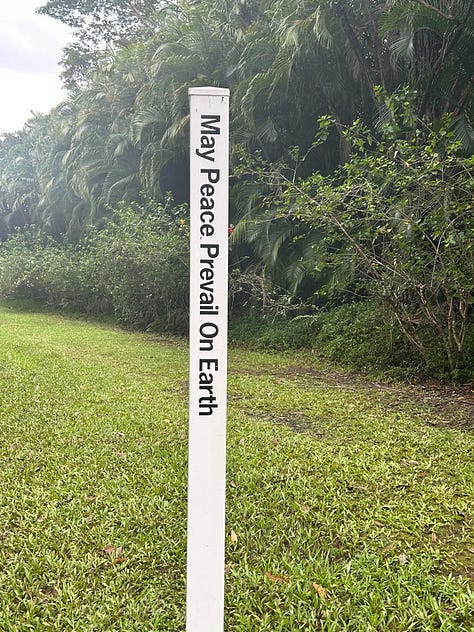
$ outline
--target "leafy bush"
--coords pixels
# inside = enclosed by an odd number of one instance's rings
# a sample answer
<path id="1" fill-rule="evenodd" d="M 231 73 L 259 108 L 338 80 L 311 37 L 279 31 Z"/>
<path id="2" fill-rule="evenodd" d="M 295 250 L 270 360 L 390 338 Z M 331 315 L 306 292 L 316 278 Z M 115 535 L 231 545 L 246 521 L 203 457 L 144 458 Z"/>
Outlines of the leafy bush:
<path id="1" fill-rule="evenodd" d="M 122 206 L 116 212 L 115 216 L 104 229 L 90 236 L 87 243 L 85 259 L 94 275 L 93 289 L 98 291 L 93 295 L 96 306 L 102 297 L 112 305 L 114 315 L 121 324 L 135 328 L 151 328 L 170 331 L 183 331 L 186 327 L 188 311 L 188 279 L 189 275 L 188 260 L 188 241 L 184 207 L 173 208 L 169 203 L 154 207 L 149 203 L 144 210 L 137 205 Z"/>
<path id="2" fill-rule="evenodd" d="M 451 120 L 447 117 L 438 128 L 426 126 L 423 132 L 397 137 L 382 128 L 382 140 L 377 142 L 370 131 L 358 120 L 347 131 L 346 138 L 352 145 L 352 158 L 335 173 L 328 176 L 316 172 L 305 180 L 294 183 L 290 181 L 282 198 L 284 208 L 290 207 L 312 225 L 324 228 L 327 256 L 332 265 L 344 270 L 355 269 L 364 287 L 392 316 L 407 339 L 423 358 L 428 368 L 432 361 L 431 341 L 437 339 L 449 370 L 455 377 L 464 363 L 466 337 L 474 301 L 474 209 L 471 201 L 474 191 L 474 157 L 466 157 L 450 129 Z M 397 103 L 401 110 L 406 107 L 403 90 Z"/>
<path id="3" fill-rule="evenodd" d="M 394 358 L 393 352 L 395 347 L 399 348 L 399 335 L 385 319 L 380 309 L 372 302 L 368 301 L 338 307 L 328 311 L 322 311 L 312 315 L 299 316 L 291 320 L 281 320 L 273 322 L 262 319 L 258 321 L 242 321 L 231 327 L 232 338 L 260 349 L 282 350 L 287 349 L 312 348 L 326 358 L 360 367 L 365 366 L 387 364 L 393 359 L 401 361 L 400 357 Z"/>
<path id="4" fill-rule="evenodd" d="M 421 357 L 407 339 L 395 320 L 376 301 L 368 300 L 337 307 L 308 316 L 299 316 L 291 320 L 270 321 L 266 319 L 241 320 L 231 324 L 230 339 L 251 348 L 271 350 L 302 349 L 312 349 L 321 357 L 359 369 L 381 370 L 394 375 L 410 375 L 446 377 L 450 375 L 442 347 L 428 328 L 420 332 L 428 356 L 428 365 L 421 364 Z M 461 368 L 457 378 L 471 379 L 474 374 L 474 323 L 470 323 Z"/>
<path id="5" fill-rule="evenodd" d="M 0 296 L 21 299 L 36 299 L 55 307 L 93 314 L 113 314 L 120 323 L 128 327 L 182 332 L 186 328 L 188 309 L 188 241 L 184 207 L 172 207 L 169 202 L 162 205 L 148 204 L 144 207 L 133 205 L 120 207 L 111 221 L 101 230 L 93 230 L 75 249 L 65 244 L 59 244 L 30 230 L 18 234 L 0 246 Z"/>
<path id="6" fill-rule="evenodd" d="M 230 341 L 250 348 L 279 351 L 293 349 L 311 348 L 314 341 L 314 322 L 296 319 L 288 320 L 270 320 L 262 318 L 254 318 L 250 319 L 239 319 L 230 323 L 229 336 Z"/>
<path id="7" fill-rule="evenodd" d="M 72 267 L 69 253 L 51 240 L 31 231 L 26 231 L 21 233 L 17 233 L 1 246 L 0 255 L 0 295 L 15 298 L 40 300 L 44 302 L 56 305 L 62 302 L 71 289 L 71 277 Z"/>

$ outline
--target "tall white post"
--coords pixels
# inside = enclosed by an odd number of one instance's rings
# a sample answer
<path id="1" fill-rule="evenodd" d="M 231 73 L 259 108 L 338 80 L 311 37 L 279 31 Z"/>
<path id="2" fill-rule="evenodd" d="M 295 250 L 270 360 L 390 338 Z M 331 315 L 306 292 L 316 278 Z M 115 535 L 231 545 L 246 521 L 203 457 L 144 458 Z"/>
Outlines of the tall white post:
<path id="1" fill-rule="evenodd" d="M 228 251 L 228 212 L 229 90 L 211 87 L 189 88 L 190 106 L 190 211 L 191 215 L 190 322 L 189 445 L 188 490 L 187 601 L 186 632 L 223 632 L 224 624 L 225 475 L 226 457 L 227 341 Z"/>

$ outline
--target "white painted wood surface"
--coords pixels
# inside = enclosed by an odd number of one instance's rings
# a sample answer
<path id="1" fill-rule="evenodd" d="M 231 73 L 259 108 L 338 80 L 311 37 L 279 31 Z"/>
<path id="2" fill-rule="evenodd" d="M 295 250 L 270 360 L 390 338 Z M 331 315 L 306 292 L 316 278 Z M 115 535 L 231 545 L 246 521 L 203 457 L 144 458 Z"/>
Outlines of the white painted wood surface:
<path id="1" fill-rule="evenodd" d="M 186 632 L 224 632 L 224 583 L 226 447 L 228 254 L 228 166 L 229 144 L 229 90 L 211 87 L 189 88 L 190 106 L 190 202 L 191 224 L 189 420 L 188 509 Z"/>

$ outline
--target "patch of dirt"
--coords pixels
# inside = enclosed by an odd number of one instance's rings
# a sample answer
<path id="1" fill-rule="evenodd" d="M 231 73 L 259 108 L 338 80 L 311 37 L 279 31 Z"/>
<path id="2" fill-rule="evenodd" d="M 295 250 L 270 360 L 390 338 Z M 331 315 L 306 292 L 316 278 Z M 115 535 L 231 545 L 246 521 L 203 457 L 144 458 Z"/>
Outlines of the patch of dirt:
<path id="1" fill-rule="evenodd" d="M 474 384 L 455 386 L 434 382 L 434 381 L 404 386 L 394 386 L 372 382 L 372 386 L 379 391 L 383 391 L 395 396 L 397 400 L 409 403 L 415 402 L 429 408 L 433 413 L 433 420 L 427 423 L 434 426 L 448 425 L 474 431 Z"/>
<path id="2" fill-rule="evenodd" d="M 299 377 L 310 379 L 324 386 L 349 390 L 357 390 L 362 389 L 386 395 L 387 403 L 390 407 L 397 407 L 404 404 L 413 404 L 430 409 L 433 413 L 433 420 L 427 423 L 434 426 L 447 426 L 474 431 L 474 383 L 455 386 L 431 380 L 412 384 L 392 384 L 372 381 L 361 374 L 349 371 L 345 372 L 332 369 L 317 369 L 301 366 L 291 366 L 283 368 L 271 367 L 249 369 L 240 373 L 257 376 L 264 375 L 290 379 Z M 287 425 L 293 425 L 293 421 Z"/>
<path id="3" fill-rule="evenodd" d="M 308 433 L 317 437 L 322 437 L 323 433 L 317 431 L 314 418 L 310 418 L 300 412 L 288 412 L 284 415 L 276 415 L 268 413 L 261 413 L 254 411 L 245 410 L 245 415 L 271 421 L 279 424 L 288 426 L 293 430 L 299 433 Z"/>
<path id="4" fill-rule="evenodd" d="M 468 549 L 458 553 L 455 557 L 456 561 L 456 568 L 452 573 L 456 575 L 468 579 L 470 583 L 474 585 L 474 549 Z"/>

